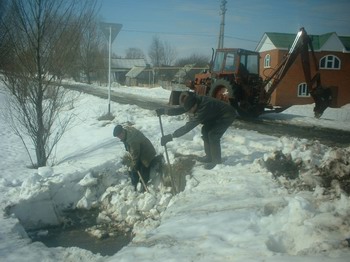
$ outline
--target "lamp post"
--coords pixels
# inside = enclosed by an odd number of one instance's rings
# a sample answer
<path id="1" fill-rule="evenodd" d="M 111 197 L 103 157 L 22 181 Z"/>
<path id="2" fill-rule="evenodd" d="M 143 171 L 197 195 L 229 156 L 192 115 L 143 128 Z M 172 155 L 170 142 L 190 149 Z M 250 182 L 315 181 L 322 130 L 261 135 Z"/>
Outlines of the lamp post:
<path id="1" fill-rule="evenodd" d="M 101 23 L 101 29 L 105 36 L 108 42 L 109 55 L 108 64 L 109 64 L 108 69 L 108 114 L 110 114 L 110 107 L 111 87 L 111 49 L 112 43 L 120 31 L 122 27 L 122 24 L 108 23 Z"/>

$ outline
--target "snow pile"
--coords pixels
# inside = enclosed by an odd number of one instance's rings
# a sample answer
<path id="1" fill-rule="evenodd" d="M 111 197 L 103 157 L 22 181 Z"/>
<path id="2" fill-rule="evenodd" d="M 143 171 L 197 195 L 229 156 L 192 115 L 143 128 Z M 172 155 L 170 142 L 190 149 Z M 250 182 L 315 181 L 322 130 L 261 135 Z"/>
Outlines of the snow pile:
<path id="1" fill-rule="evenodd" d="M 142 194 L 135 192 L 133 186 L 131 186 L 129 182 L 125 182 L 113 187 L 109 187 L 101 197 L 101 209 L 103 210 L 100 215 L 100 222 L 106 221 L 115 221 L 119 223 L 127 223 L 125 224 L 133 229 L 133 233 L 137 235 L 140 231 L 142 232 L 148 227 L 154 228 L 159 225 L 161 216 L 166 209 L 172 196 L 169 192 L 157 192 L 157 193 L 150 188 L 151 192 Z"/>
<path id="2" fill-rule="evenodd" d="M 333 148 L 329 149 L 315 141 L 313 144 L 303 144 L 303 146 L 299 145 L 298 150 L 290 151 L 285 149 L 281 151 L 277 151 L 265 156 L 264 165 L 269 171 L 273 173 L 274 177 L 284 177 L 288 180 L 279 179 L 280 182 L 290 189 L 298 189 L 313 190 L 317 186 L 323 187 L 329 194 L 333 193 L 338 197 L 342 194 L 350 195 L 350 148 Z"/>
<path id="3" fill-rule="evenodd" d="M 112 103 L 112 113 L 116 116 L 115 120 L 99 122 L 98 118 L 107 108 L 106 100 L 82 94 L 76 98 L 73 109 L 77 117 L 75 125 L 70 128 L 60 142 L 54 158 L 56 165 L 33 170 L 26 168 L 28 159 L 19 141 L 12 136 L 6 123 L 2 120 L 0 129 L 2 154 L 2 172 L 0 176 L 0 191 L 3 197 L 0 203 L 6 216 L 0 217 L 0 238 L 7 240 L 0 243 L 0 260 L 9 261 L 202 261 L 348 261 L 350 252 L 347 240 L 350 236 L 350 198 L 344 185 L 348 185 L 349 167 L 349 148 L 331 148 L 316 141 L 286 137 L 279 138 L 260 134 L 253 131 L 236 129 L 233 125 L 222 138 L 223 163 L 212 170 L 206 170 L 199 164 L 179 156 L 186 154 L 203 155 L 203 146 L 199 127 L 184 136 L 169 143 L 167 147 L 171 163 L 176 166 L 175 170 L 178 183 L 183 185 L 183 191 L 173 196 L 168 187 L 149 186 L 149 192 L 135 192 L 121 163 L 125 150 L 122 144 L 111 135 L 114 125 L 129 122 L 143 132 L 154 144 L 159 154 L 165 151 L 160 145 L 160 133 L 159 120 L 153 111 L 144 110 L 132 105 L 123 105 Z M 31 242 L 23 227 L 30 228 L 66 222 L 63 215 L 65 210 L 76 209 L 98 209 L 97 223 L 102 224 L 126 226 L 135 235 L 131 243 L 113 256 L 105 257 L 77 248 L 47 248 L 41 243 Z M 186 116 L 176 117 L 164 116 L 162 120 L 166 135 L 186 122 Z M 311 118 L 294 115 L 293 121 L 297 120 L 306 125 Z M 159 88 L 160 96 L 150 98 L 162 100 L 169 92 Z M 98 229 L 91 229 L 92 234 L 101 237 L 107 236 Z M 149 89 L 131 88 L 141 93 L 146 97 Z M 349 109 L 339 109 L 339 115 L 346 115 Z M 280 114 L 281 121 L 289 121 L 290 117 Z M 268 168 L 268 160 L 275 169 Z M 181 164 L 188 165 L 188 169 L 181 168 Z M 331 124 L 338 123 L 336 117 Z M 321 119 L 322 125 L 328 122 Z"/>

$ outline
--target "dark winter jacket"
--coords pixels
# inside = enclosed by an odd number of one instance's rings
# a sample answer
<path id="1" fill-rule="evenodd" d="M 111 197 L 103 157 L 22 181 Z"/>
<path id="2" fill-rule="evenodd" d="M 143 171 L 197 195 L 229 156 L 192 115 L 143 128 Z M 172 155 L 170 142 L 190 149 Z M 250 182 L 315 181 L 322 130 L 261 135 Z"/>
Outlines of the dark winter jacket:
<path id="1" fill-rule="evenodd" d="M 197 106 L 198 104 L 197 110 L 194 114 L 186 124 L 175 131 L 172 135 L 175 138 L 180 137 L 187 133 L 194 128 L 200 124 L 207 125 L 214 125 L 229 118 L 234 120 L 237 116 L 237 111 L 230 105 L 224 102 L 214 98 L 206 96 L 197 96 Z M 167 109 L 166 115 L 179 115 L 185 113 L 185 109 L 181 107 L 177 108 L 173 108 Z"/>
<path id="2" fill-rule="evenodd" d="M 149 167 L 150 164 L 156 155 L 156 152 L 154 147 L 150 141 L 142 132 L 138 130 L 133 127 L 128 126 L 124 126 L 124 130 L 126 130 L 126 137 L 123 141 L 125 148 L 131 155 L 136 166 L 137 171 L 141 162 L 145 167 Z"/>

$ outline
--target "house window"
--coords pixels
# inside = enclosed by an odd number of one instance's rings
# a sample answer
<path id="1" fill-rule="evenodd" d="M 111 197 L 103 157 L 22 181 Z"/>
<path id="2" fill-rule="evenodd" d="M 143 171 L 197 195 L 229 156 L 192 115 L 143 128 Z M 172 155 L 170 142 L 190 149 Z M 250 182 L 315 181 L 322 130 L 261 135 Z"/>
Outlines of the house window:
<path id="1" fill-rule="evenodd" d="M 267 54 L 264 59 L 264 68 L 270 68 L 271 66 L 271 58 L 270 54 Z"/>
<path id="2" fill-rule="evenodd" d="M 323 69 L 340 69 L 340 59 L 337 57 L 333 55 L 328 55 L 321 58 L 320 63 L 320 68 Z"/>
<path id="3" fill-rule="evenodd" d="M 310 94 L 306 83 L 302 83 L 298 85 L 298 97 L 310 97 Z"/>

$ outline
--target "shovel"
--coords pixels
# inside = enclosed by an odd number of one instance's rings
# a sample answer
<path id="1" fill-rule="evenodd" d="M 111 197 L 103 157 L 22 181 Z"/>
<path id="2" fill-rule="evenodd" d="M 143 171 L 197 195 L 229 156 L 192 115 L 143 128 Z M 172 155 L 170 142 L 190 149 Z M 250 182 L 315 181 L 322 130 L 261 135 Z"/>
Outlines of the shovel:
<path id="1" fill-rule="evenodd" d="M 139 171 L 137 171 L 137 173 L 142 184 L 146 191 L 149 193 L 148 186 L 147 188 L 146 184 Z"/>
<path id="2" fill-rule="evenodd" d="M 178 192 L 175 182 L 171 166 L 167 149 L 167 147 L 168 146 L 164 145 L 165 152 L 167 161 L 169 168 L 170 175 L 172 188 L 172 192 L 174 195 L 177 191 Z M 164 136 L 164 132 L 162 122 L 160 114 L 159 116 L 158 115 L 159 119 L 159 120 L 161 131 L 162 136 Z"/>

